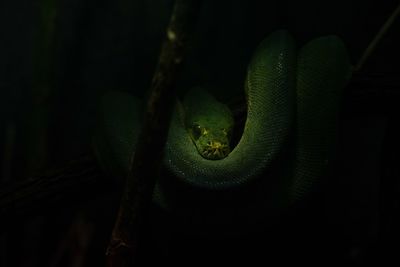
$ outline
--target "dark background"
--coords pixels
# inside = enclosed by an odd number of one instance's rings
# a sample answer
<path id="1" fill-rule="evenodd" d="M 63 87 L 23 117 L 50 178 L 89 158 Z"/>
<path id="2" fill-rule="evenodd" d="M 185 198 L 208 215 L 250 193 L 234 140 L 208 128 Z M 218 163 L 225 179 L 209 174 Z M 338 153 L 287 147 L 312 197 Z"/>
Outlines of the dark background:
<path id="1" fill-rule="evenodd" d="M 90 152 L 90 144 L 96 118 L 96 105 L 100 96 L 107 90 L 125 90 L 142 97 L 150 84 L 164 31 L 171 11 L 172 1 L 150 0 L 60 0 L 56 1 L 2 0 L 0 5 L 0 169 L 2 182 L 7 183 L 18 181 L 47 169 L 62 166 L 65 162 Z M 268 264 L 272 259 L 288 262 L 318 263 L 323 266 L 333 263 L 349 263 L 355 265 L 383 262 L 400 252 L 394 241 L 398 236 L 399 210 L 399 185 L 397 111 L 399 96 L 400 20 L 398 18 L 356 77 L 367 77 L 364 84 L 346 88 L 341 115 L 336 158 L 332 171 L 323 187 L 284 220 L 279 230 L 240 238 L 207 239 L 198 237 L 177 236 L 166 244 L 151 236 L 144 255 L 176 263 L 215 263 L 214 257 L 224 264 L 245 261 L 248 267 L 254 259 Z M 217 1 L 205 0 L 193 38 L 188 48 L 188 58 L 177 86 L 180 92 L 199 84 L 212 85 L 220 99 L 227 101 L 226 90 L 231 90 L 233 94 L 241 92 L 247 64 L 255 47 L 271 31 L 282 28 L 287 29 L 294 35 L 299 45 L 315 37 L 327 34 L 336 34 L 343 39 L 348 48 L 352 63 L 356 63 L 381 26 L 398 4 L 396 0 L 318 1 L 314 0 L 296 1 Z M 4 226 L 0 238 L 0 266 L 103 266 L 103 257 L 118 204 L 118 192 L 108 192 L 98 195 L 94 186 L 92 196 L 81 201 L 71 198 L 71 205 L 56 206 L 49 210 Z M 47 44 L 40 13 L 45 4 L 56 7 L 55 34 Z"/>

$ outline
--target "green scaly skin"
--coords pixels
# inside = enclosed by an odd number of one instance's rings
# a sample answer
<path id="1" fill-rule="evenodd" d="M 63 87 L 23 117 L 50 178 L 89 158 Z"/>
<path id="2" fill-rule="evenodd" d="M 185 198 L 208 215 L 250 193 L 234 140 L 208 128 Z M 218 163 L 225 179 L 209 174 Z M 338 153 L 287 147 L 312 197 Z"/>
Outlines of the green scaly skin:
<path id="1" fill-rule="evenodd" d="M 259 44 L 249 64 L 245 84 L 247 99 L 247 118 L 242 136 L 237 145 L 231 149 L 229 145 L 233 121 L 229 110 L 204 91 L 198 88 L 191 90 L 185 98 L 182 105 L 178 105 L 171 122 L 168 139 L 165 149 L 164 163 L 165 169 L 173 173 L 179 184 L 222 195 L 233 190 L 238 191 L 261 176 L 264 181 L 269 181 L 267 193 L 260 193 L 254 202 L 265 197 L 271 205 L 278 209 L 300 198 L 310 191 L 315 181 L 322 177 L 331 156 L 341 92 L 351 75 L 351 67 L 345 46 L 338 37 L 328 36 L 314 39 L 297 51 L 294 40 L 287 31 L 278 31 L 271 34 Z M 102 118 L 94 145 L 99 159 L 104 167 L 119 175 L 126 173 L 129 165 L 129 157 L 135 146 L 135 137 L 140 129 L 139 101 L 126 94 L 113 92 L 105 98 Z M 265 176 L 275 165 L 285 170 L 276 175 Z M 159 192 L 168 191 L 158 184 L 156 188 L 155 201 L 161 203 Z M 280 160 L 284 154 L 288 154 L 287 161 Z M 222 211 L 231 204 L 228 200 L 228 205 L 220 206 Z M 176 202 L 186 202 L 183 197 Z"/>
<path id="2" fill-rule="evenodd" d="M 215 99 L 211 95 L 201 88 L 197 87 L 192 89 L 187 93 L 183 102 L 184 110 L 184 116 L 185 126 L 193 142 L 197 149 L 198 153 L 207 159 L 214 160 L 225 158 L 231 151 L 230 145 L 234 123 L 233 115 L 227 106 L 219 102 Z"/>
<path id="3" fill-rule="evenodd" d="M 295 79 L 296 57 L 294 41 L 286 31 L 278 31 L 266 38 L 258 47 L 249 65 L 246 82 L 247 100 L 247 118 L 242 136 L 235 148 L 225 158 L 218 160 L 207 160 L 199 154 L 190 137 L 178 113 L 173 117 L 170 127 L 170 132 L 165 151 L 166 167 L 184 182 L 194 186 L 214 190 L 222 190 L 239 186 L 254 179 L 271 164 L 281 151 L 292 129 L 295 109 Z M 206 109 L 207 102 L 202 107 Z"/>

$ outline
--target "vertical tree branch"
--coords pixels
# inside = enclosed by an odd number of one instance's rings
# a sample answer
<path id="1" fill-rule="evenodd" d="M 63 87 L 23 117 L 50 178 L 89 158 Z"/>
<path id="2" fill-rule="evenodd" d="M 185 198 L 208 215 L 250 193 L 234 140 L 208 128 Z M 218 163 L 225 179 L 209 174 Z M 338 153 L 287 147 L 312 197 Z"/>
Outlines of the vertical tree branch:
<path id="1" fill-rule="evenodd" d="M 169 24 L 166 31 L 166 38 L 163 43 L 159 60 L 153 79 L 144 119 L 143 127 L 139 136 L 138 145 L 132 157 L 132 161 L 115 226 L 113 230 L 111 240 L 107 252 L 108 266 L 130 266 L 134 262 L 136 249 L 140 241 L 140 234 L 151 200 L 156 178 L 158 176 L 163 154 L 163 148 L 166 140 L 175 97 L 175 84 L 178 71 L 183 61 L 186 41 L 195 24 L 201 1 L 197 0 L 176 0 Z"/>

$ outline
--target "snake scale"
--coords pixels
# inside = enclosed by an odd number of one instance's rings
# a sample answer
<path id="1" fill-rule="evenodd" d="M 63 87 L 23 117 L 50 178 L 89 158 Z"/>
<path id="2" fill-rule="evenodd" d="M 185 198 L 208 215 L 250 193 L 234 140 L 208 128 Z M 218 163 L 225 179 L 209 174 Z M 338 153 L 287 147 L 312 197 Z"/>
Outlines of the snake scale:
<path id="1" fill-rule="evenodd" d="M 190 214 L 182 217 L 191 224 L 218 225 L 219 230 L 232 221 L 244 222 L 256 214 L 265 213 L 267 209 L 278 210 L 300 199 L 310 191 L 314 183 L 323 175 L 332 153 L 332 148 L 336 127 L 341 93 L 351 75 L 351 68 L 345 44 L 336 36 L 325 36 L 313 39 L 297 50 L 294 38 L 284 29 L 272 33 L 263 40 L 256 49 L 248 66 L 245 86 L 247 109 L 247 117 L 241 137 L 235 147 L 229 147 L 229 139 L 231 135 L 233 120 L 227 107 L 199 87 L 189 91 L 182 102 L 178 102 L 171 122 L 164 154 L 164 170 L 175 178 L 165 179 L 161 178 L 156 187 L 154 201 L 164 208 Z M 140 126 L 142 105 L 140 100 L 126 93 L 111 92 L 104 97 L 101 117 L 94 144 L 95 151 L 103 167 L 115 175 L 124 175 L 128 168 L 130 154 L 134 149 Z M 257 202 L 266 202 L 260 206 Z"/>

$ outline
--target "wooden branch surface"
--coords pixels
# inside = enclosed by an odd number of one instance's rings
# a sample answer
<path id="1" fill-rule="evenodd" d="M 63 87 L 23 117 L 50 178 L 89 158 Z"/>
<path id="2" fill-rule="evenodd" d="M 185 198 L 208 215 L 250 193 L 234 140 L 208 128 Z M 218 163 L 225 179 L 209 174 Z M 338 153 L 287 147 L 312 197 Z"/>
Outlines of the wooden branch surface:
<path id="1" fill-rule="evenodd" d="M 185 46 L 188 38 L 195 24 L 201 1 L 197 0 L 176 0 L 169 24 L 166 31 L 166 38 L 162 46 L 158 64 L 154 74 L 143 122 L 143 126 L 139 135 L 136 150 L 132 152 L 132 161 L 120 207 L 107 252 L 107 262 L 109 267 L 131 266 L 137 259 L 137 249 L 140 244 L 143 233 L 144 225 L 151 202 L 156 178 L 158 176 L 162 160 L 164 147 L 167 137 L 170 119 L 175 102 L 175 82 L 185 54 Z"/>

